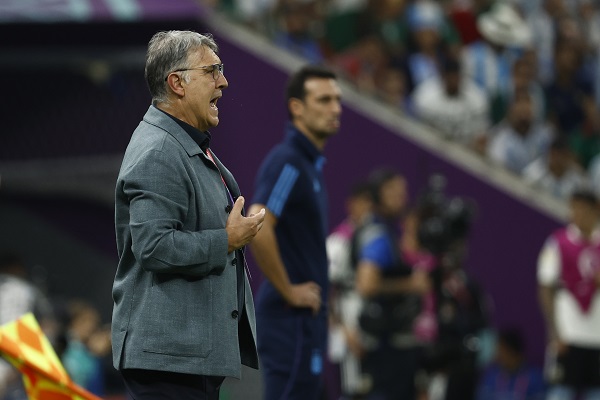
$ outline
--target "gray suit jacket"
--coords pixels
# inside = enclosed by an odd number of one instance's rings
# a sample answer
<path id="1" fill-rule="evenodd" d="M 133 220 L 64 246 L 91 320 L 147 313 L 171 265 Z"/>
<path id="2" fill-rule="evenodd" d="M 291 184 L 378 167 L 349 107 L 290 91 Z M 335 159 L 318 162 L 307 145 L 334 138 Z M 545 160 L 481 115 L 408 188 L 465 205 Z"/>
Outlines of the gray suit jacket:
<path id="1" fill-rule="evenodd" d="M 217 169 L 191 137 L 173 120 L 152 105 L 133 134 L 124 156 L 116 187 L 115 223 L 119 261 L 113 288 L 114 307 L 112 324 L 113 362 L 115 369 L 134 368 L 207 375 L 241 377 L 241 363 L 258 369 L 254 307 L 250 287 L 245 273 L 245 313 L 237 311 L 236 268 L 243 268 L 244 263 L 242 251 L 227 253 L 228 244 L 225 226 L 228 215 L 228 195 Z M 232 175 L 215 157 L 233 197 L 239 196 L 239 188 Z"/>

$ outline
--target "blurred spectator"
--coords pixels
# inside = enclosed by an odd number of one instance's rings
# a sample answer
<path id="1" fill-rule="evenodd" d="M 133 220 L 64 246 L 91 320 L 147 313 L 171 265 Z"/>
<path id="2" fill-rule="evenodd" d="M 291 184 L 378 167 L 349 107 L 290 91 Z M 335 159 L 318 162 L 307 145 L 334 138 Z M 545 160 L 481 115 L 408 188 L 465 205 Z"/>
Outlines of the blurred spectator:
<path id="1" fill-rule="evenodd" d="M 408 95 L 408 84 L 404 72 L 396 68 L 388 67 L 376 76 L 375 84 L 378 89 L 377 96 L 378 98 L 398 110 L 399 110 L 409 113 L 411 107 Z"/>
<path id="2" fill-rule="evenodd" d="M 581 0 L 564 0 L 568 14 L 574 14 L 577 12 L 577 8 L 578 4 Z"/>
<path id="3" fill-rule="evenodd" d="M 378 92 L 378 79 L 384 76 L 390 69 L 390 57 L 382 40 L 377 35 L 371 35 L 362 39 L 354 46 L 346 52 L 333 59 L 332 63 L 340 70 L 340 74 L 355 83 L 358 89 L 366 94 L 376 95 Z M 379 81 L 383 85 L 388 83 Z"/>
<path id="4" fill-rule="evenodd" d="M 375 217 L 370 223 L 366 224 L 356 233 L 357 265 L 356 287 L 363 300 L 363 305 L 359 320 L 364 349 L 363 366 L 372 383 L 368 399 L 413 399 L 416 393 L 415 379 L 420 357 L 419 346 L 413 332 L 413 323 L 420 310 L 420 298 L 430 287 L 427 273 L 423 271 L 412 271 L 402 259 L 399 248 L 399 223 L 407 201 L 407 191 L 405 179 L 395 171 L 387 169 L 373 171 L 369 178 L 374 206 Z"/>
<path id="5" fill-rule="evenodd" d="M 359 41 L 363 38 L 368 37 L 373 35 L 378 37 L 384 45 L 387 53 L 395 60 L 399 60 L 407 54 L 408 28 L 405 14 L 408 0 L 369 0 L 367 7 L 361 14 L 358 23 Z"/>
<path id="6" fill-rule="evenodd" d="M 541 370 L 531 366 L 526 362 L 524 345 L 521 333 L 517 330 L 505 330 L 500 333 L 497 342 L 495 361 L 485 372 L 479 384 L 477 396 L 477 400 L 543 400 L 545 395 L 545 384 Z"/>
<path id="7" fill-rule="evenodd" d="M 589 165 L 588 172 L 591 187 L 598 196 L 600 196 L 600 151 L 591 161 Z"/>
<path id="8" fill-rule="evenodd" d="M 506 119 L 492 129 L 490 142 L 488 148 L 488 155 L 492 161 L 498 163 L 516 174 L 521 174 L 527 165 L 547 153 L 553 135 L 551 129 L 547 124 L 534 121 L 533 102 L 528 92 L 516 93 Z"/>
<path id="9" fill-rule="evenodd" d="M 413 95 L 414 114 L 421 120 L 435 128 L 446 137 L 474 148 L 484 135 L 489 127 L 487 98 L 483 92 L 467 77 L 461 74 L 459 62 L 449 57 L 442 64 L 441 79 L 433 76 L 417 87 Z"/>
<path id="10" fill-rule="evenodd" d="M 600 153 L 600 115 L 596 109 L 595 104 L 586 104 L 586 108 L 590 108 L 585 112 L 589 116 L 583 125 L 573 131 L 568 135 L 569 145 L 574 154 L 574 156 L 578 163 L 585 169 L 589 169 L 592 161 L 596 155 Z"/>
<path id="11" fill-rule="evenodd" d="M 554 63 L 555 71 L 553 81 L 545 88 L 547 100 L 547 105 L 550 118 L 560 131 L 569 133 L 577 129 L 594 129 L 598 122 L 593 118 L 596 111 L 593 95 L 593 86 L 589 78 L 582 69 L 582 55 L 580 45 L 570 40 L 561 40 L 556 43 L 554 55 Z"/>
<path id="12" fill-rule="evenodd" d="M 525 16 L 529 16 L 535 13 L 539 13 L 545 0 L 510 0 L 514 3 L 517 4 L 519 8 Z"/>
<path id="13" fill-rule="evenodd" d="M 273 28 L 273 16 L 279 0 L 254 0 L 250 1 L 246 0 L 217 0 L 219 3 L 219 7 L 227 12 L 239 21 L 248 26 L 266 35 L 271 35 Z"/>
<path id="14" fill-rule="evenodd" d="M 509 86 L 503 90 L 496 92 L 491 99 L 491 108 L 490 112 L 492 123 L 497 124 L 505 117 L 509 106 L 513 101 L 514 94 L 519 92 L 526 91 L 530 94 L 533 102 L 534 112 L 536 121 L 542 121 L 545 117 L 545 96 L 543 88 L 536 79 L 535 71 L 536 67 L 535 54 L 531 51 L 527 51 L 519 58 L 514 62 Z"/>
<path id="15" fill-rule="evenodd" d="M 546 87 L 546 95 L 550 120 L 563 132 L 569 136 L 570 145 L 578 160 L 584 168 L 587 168 L 591 159 L 600 149 L 600 117 L 594 95 L 593 85 L 590 73 L 583 65 L 583 53 L 580 41 L 563 39 L 556 44 L 555 57 L 555 80 Z"/>
<path id="16" fill-rule="evenodd" d="M 358 229 L 371 218 L 372 202 L 369 184 L 360 182 L 353 187 L 346 201 L 347 218 L 339 225 L 333 231 L 327 238 L 327 250 L 329 261 L 329 277 L 332 284 L 330 310 L 331 316 L 329 350 L 329 354 L 332 361 L 340 364 L 341 374 L 341 388 L 345 399 L 357 399 L 366 394 L 368 385 L 360 366 L 363 350 L 360 340 L 358 324 L 358 316 L 361 306 L 361 299 L 355 288 L 356 272 L 356 255 L 352 254 L 354 233 Z"/>
<path id="17" fill-rule="evenodd" d="M 82 301 L 72 301 L 68 307 L 70 319 L 67 336 L 67 346 L 62 356 L 62 360 L 65 368 L 74 382 L 93 393 L 99 395 L 104 395 L 104 380 L 102 363 L 100 357 L 110 352 L 110 336 L 108 330 L 100 331 L 100 317 L 98 311 L 92 306 Z"/>
<path id="18" fill-rule="evenodd" d="M 554 47 L 557 35 L 556 28 L 556 21 L 563 16 L 567 14 L 567 9 L 563 0 L 540 0 L 541 7 L 536 7 L 528 13 L 527 23 L 531 30 L 532 36 L 532 41 L 535 45 L 537 56 L 537 61 L 538 75 L 541 81 L 546 84 L 550 82 L 554 74 Z"/>
<path id="19" fill-rule="evenodd" d="M 588 185 L 587 179 L 582 170 L 577 164 L 565 138 L 563 137 L 557 137 L 552 141 L 547 155 L 540 156 L 523 170 L 523 177 L 527 183 L 545 191 L 560 199 L 568 200 L 570 196 L 575 190 L 580 189 Z"/>
<path id="20" fill-rule="evenodd" d="M 28 273 L 24 263 L 17 254 L 9 252 L 0 255 L 0 325 L 13 321 L 29 312 L 33 312 L 43 330 L 54 327 L 53 311 L 51 305 L 45 296 L 28 278 Z M 0 359 L 0 400 L 27 400 L 20 373 L 2 359 Z M 47 333 L 51 342 L 55 339 L 53 331 Z"/>
<path id="21" fill-rule="evenodd" d="M 586 50 L 586 38 L 584 38 L 584 32 L 576 13 L 574 9 L 574 11 L 562 14 L 555 18 L 556 33 L 555 42 L 565 41 L 569 42 L 574 46 L 583 54 Z"/>
<path id="22" fill-rule="evenodd" d="M 517 58 L 519 51 L 529 46 L 531 42 L 531 34 L 527 25 L 511 4 L 498 0 L 491 9 L 478 17 L 477 24 L 483 39 L 473 43 L 463 49 L 463 64 L 465 74 L 473 79 L 478 86 L 487 92 L 490 96 L 509 87 L 510 73 L 513 61 Z"/>
<path id="23" fill-rule="evenodd" d="M 418 85 L 427 79 L 438 76 L 439 62 L 443 52 L 442 43 L 440 32 L 443 27 L 443 15 L 441 7 L 436 3 L 430 0 L 423 0 L 414 3 L 409 6 L 407 13 L 408 23 L 415 49 L 407 56 L 407 68 L 411 84 L 413 87 Z"/>
<path id="24" fill-rule="evenodd" d="M 598 399 L 600 395 L 600 337 L 600 293 L 598 289 L 600 285 L 600 219 L 598 199 L 593 192 L 582 190 L 574 193 L 570 199 L 571 221 L 567 226 L 552 233 L 546 241 L 542 249 L 538 260 L 537 273 L 541 308 L 546 321 L 548 346 L 546 375 L 551 385 L 547 399 L 552 400 L 573 400 L 577 398 L 590 399 Z"/>
<path id="25" fill-rule="evenodd" d="M 324 23 L 324 36 L 322 42 L 322 47 L 326 58 L 329 58 L 336 54 L 343 52 L 358 42 L 361 33 L 359 27 L 359 21 L 362 14 L 366 11 L 368 0 L 329 0 Z"/>
<path id="26" fill-rule="evenodd" d="M 582 32 L 582 36 L 585 41 L 585 52 L 596 55 L 600 46 L 600 11 L 598 8 L 598 3 L 593 0 L 579 0 L 578 9 L 578 20 Z"/>
<path id="27" fill-rule="evenodd" d="M 450 19 L 453 23 L 459 33 L 460 39 L 463 45 L 468 45 L 482 38 L 477 27 L 477 17 L 482 13 L 488 10 L 491 2 L 491 0 L 451 0 L 447 2 L 448 4 L 448 14 Z"/>
<path id="28" fill-rule="evenodd" d="M 316 9 L 317 3 L 314 1 L 292 0 L 281 0 L 276 12 L 279 16 L 280 28 L 274 39 L 275 44 L 292 52 L 304 58 L 311 64 L 318 64 L 322 62 L 323 58 L 319 44 L 313 34 L 312 25 L 316 20 Z"/>

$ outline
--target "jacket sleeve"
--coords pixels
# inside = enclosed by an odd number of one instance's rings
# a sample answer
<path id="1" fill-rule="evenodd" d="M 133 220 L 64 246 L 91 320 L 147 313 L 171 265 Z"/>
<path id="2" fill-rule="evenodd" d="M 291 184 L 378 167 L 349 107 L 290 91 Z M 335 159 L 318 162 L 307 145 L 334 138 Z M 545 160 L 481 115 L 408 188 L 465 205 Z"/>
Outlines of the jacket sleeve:
<path id="1" fill-rule="evenodd" d="M 197 231 L 186 230 L 184 226 L 192 205 L 190 201 L 194 198 L 201 198 L 194 191 L 189 173 L 184 166 L 181 158 L 159 150 L 150 150 L 143 155 L 123 173 L 121 184 L 123 193 L 129 204 L 129 228 L 131 232 L 133 254 L 145 270 L 160 273 L 177 273 L 200 277 L 213 273 L 220 273 L 225 267 L 227 260 L 228 240 L 224 225 L 216 217 L 213 221 L 215 226 L 202 228 Z M 215 207 L 211 204 L 200 204 L 200 207 Z M 199 214 L 198 219 L 202 213 L 198 210 L 194 210 Z"/>

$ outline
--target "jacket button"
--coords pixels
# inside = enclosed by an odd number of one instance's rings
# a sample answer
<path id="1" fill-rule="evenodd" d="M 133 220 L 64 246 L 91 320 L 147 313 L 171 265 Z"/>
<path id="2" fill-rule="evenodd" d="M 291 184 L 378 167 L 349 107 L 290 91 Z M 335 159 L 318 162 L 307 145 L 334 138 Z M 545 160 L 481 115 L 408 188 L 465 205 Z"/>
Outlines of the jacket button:
<path id="1" fill-rule="evenodd" d="M 237 310 L 233 310 L 235 311 L 232 311 L 231 316 L 233 319 L 237 319 L 239 315 L 239 312 Z"/>
<path id="2" fill-rule="evenodd" d="M 237 258 L 233 258 L 235 259 L 232 259 L 231 264 L 232 266 L 236 266 L 237 264 Z"/>
<path id="3" fill-rule="evenodd" d="M 232 206 L 228 204 L 229 205 L 225 206 L 225 211 L 226 213 L 230 213 L 232 209 Z"/>

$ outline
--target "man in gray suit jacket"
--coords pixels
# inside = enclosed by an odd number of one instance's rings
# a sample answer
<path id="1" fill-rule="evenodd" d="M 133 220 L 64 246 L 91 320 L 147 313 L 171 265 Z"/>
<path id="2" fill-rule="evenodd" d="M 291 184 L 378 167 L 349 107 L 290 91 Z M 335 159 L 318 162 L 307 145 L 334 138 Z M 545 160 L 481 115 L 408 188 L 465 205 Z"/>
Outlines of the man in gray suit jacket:
<path id="1" fill-rule="evenodd" d="M 147 53 L 145 74 L 152 97 L 152 104 L 133 134 L 124 156 L 117 182 L 115 220 L 119 263 L 113 287 L 114 308 L 112 325 L 113 363 L 123 376 L 129 397 L 135 399 L 218 399 L 220 385 L 226 376 L 241 378 L 241 364 L 258 369 L 256 346 L 254 305 L 245 270 L 244 247 L 261 228 L 265 214 L 264 209 L 247 217 L 243 216 L 244 200 L 233 177 L 209 148 L 211 136 L 207 130 L 219 123 L 217 103 L 228 83 L 223 73 L 223 66 L 217 54 L 217 46 L 211 36 L 189 31 L 158 32 L 150 41 Z"/>

